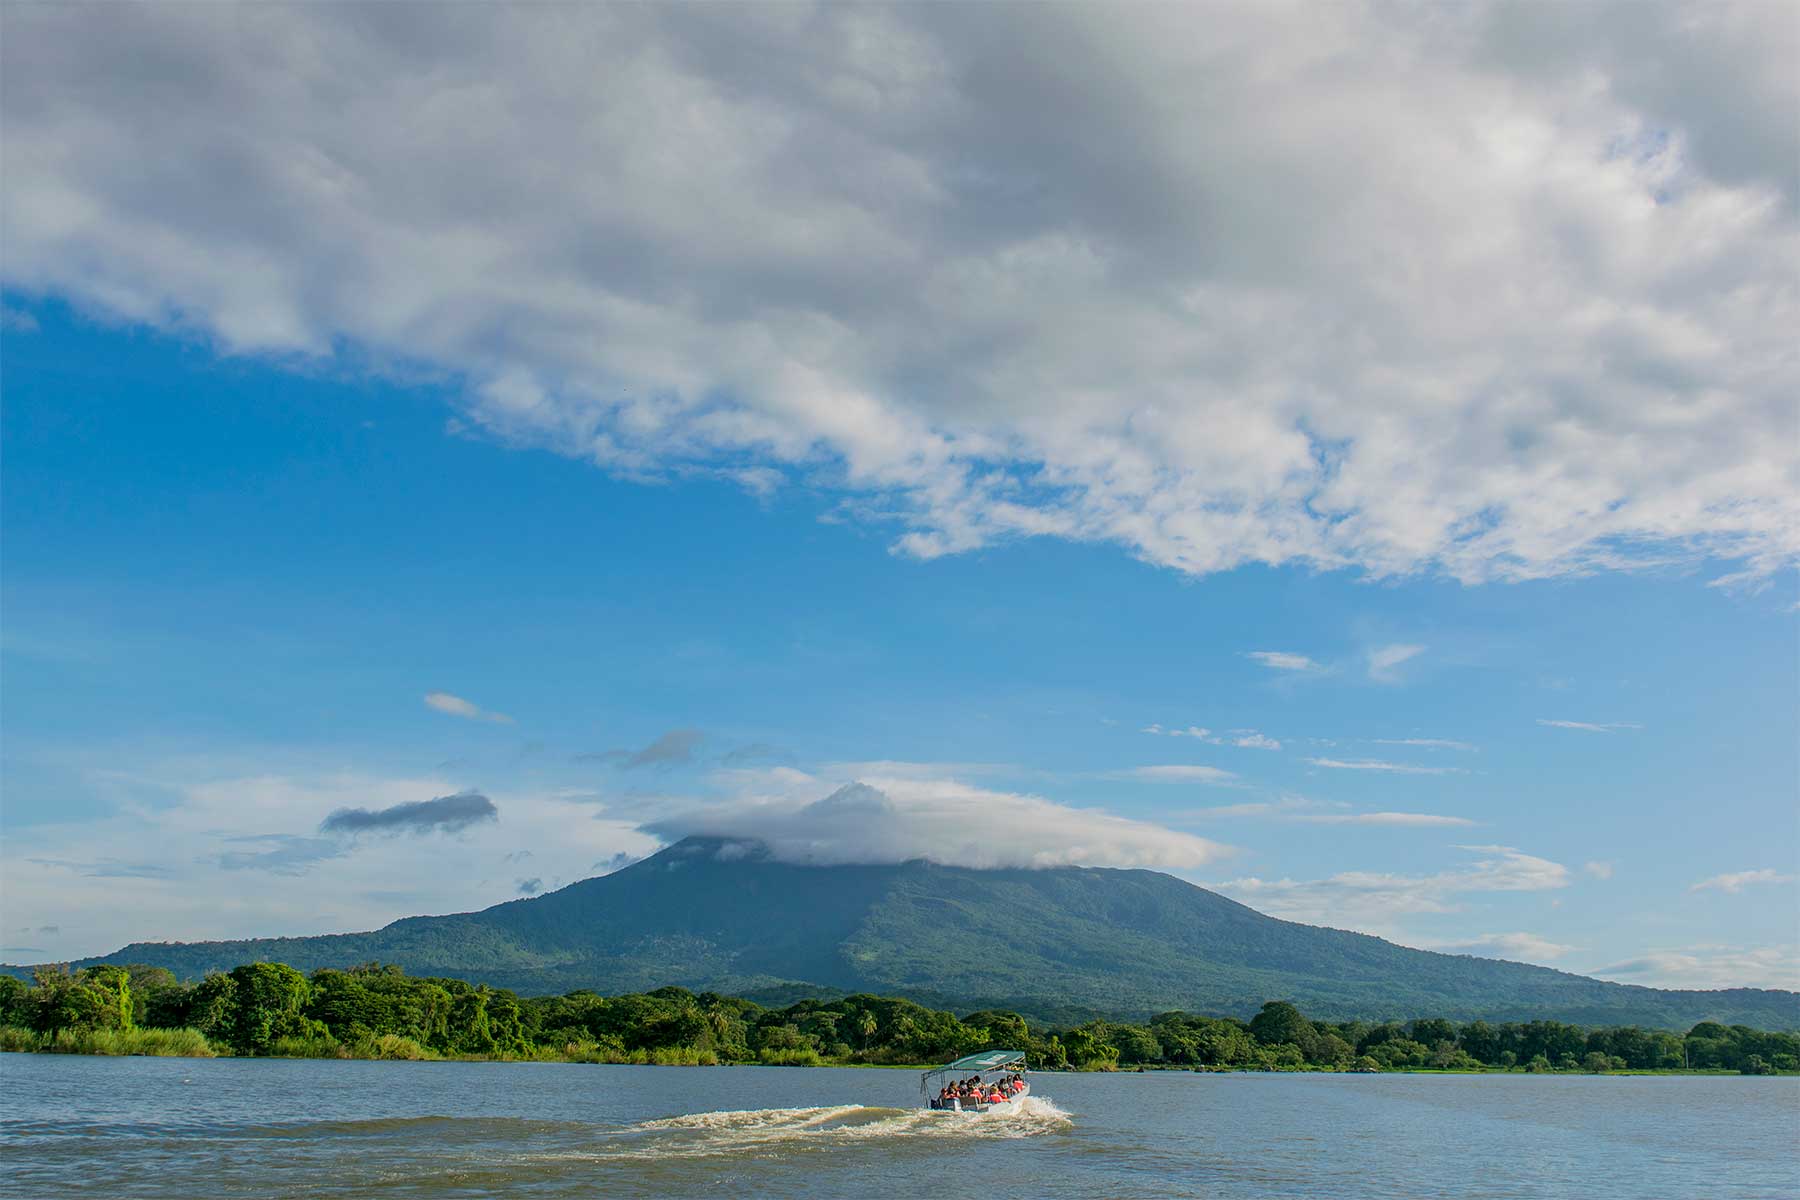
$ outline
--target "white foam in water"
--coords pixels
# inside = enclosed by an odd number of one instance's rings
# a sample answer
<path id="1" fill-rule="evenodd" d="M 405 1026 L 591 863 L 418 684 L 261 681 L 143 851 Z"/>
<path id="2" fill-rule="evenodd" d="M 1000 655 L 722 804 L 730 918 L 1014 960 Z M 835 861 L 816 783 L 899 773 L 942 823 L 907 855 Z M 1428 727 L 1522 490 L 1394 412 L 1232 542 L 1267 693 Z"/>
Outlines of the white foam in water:
<path id="1" fill-rule="evenodd" d="M 1002 1108 L 979 1114 L 850 1105 L 702 1112 L 642 1122 L 621 1132 L 623 1144 L 585 1156 L 599 1158 L 676 1158 L 767 1152 L 771 1150 L 825 1148 L 890 1139 L 917 1138 L 1026 1138 L 1069 1128 L 1072 1117 L 1045 1097 L 1029 1096 Z"/>

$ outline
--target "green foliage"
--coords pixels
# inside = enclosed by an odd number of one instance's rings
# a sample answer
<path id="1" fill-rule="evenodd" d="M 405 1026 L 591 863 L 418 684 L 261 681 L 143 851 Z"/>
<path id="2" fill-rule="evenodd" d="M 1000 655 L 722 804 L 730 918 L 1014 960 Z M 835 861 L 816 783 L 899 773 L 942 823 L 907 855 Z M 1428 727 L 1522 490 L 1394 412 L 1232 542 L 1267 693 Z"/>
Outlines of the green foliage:
<path id="1" fill-rule="evenodd" d="M 1250 1031 L 1259 1043 L 1267 1045 L 1286 1043 L 1300 1044 L 1314 1035 L 1311 1025 L 1293 1004 L 1283 1001 L 1271 1001 L 1265 1004 L 1249 1024 Z"/>
<path id="2" fill-rule="evenodd" d="M 83 1054 L 117 1056 L 156 1056 L 211 1057 L 217 1053 L 204 1036 L 192 1029 L 173 1029 L 61 1028 L 53 1032 L 37 1032 L 14 1027 L 0 1028 L 0 1051 Z"/>
<path id="3" fill-rule="evenodd" d="M 1437 1018 L 1379 1024 L 1315 1022 L 1289 1001 L 1269 1001 L 1250 1022 L 1178 1011 L 1161 1012 L 1145 1024 L 1095 1019 L 1054 1028 L 1030 1025 L 1018 1012 L 989 1008 L 958 1017 L 908 1000 L 862 993 L 833 999 L 809 997 L 776 1009 L 744 999 L 674 987 L 607 997 L 586 990 L 529 999 L 457 979 L 412 977 L 395 967 L 372 963 L 305 976 L 283 964 L 258 962 L 185 985 L 152 968 L 104 966 L 77 971 L 41 968 L 32 986 L 0 977 L 0 1050 L 124 1054 L 211 1054 L 213 1042 L 238 1054 L 419 1060 L 455 1057 L 684 1065 L 747 1062 L 782 1065 L 937 1063 L 986 1049 L 1020 1048 L 1036 1069 L 1110 1070 L 1153 1066 L 1216 1070 L 1501 1070 L 1606 1072 L 1690 1067 L 1761 1075 L 1800 1068 L 1800 1035 L 1701 1022 L 1686 1034 L 1624 1026 L 1587 1029 L 1551 1021 L 1458 1024 Z"/>
<path id="4" fill-rule="evenodd" d="M 239 966 L 229 973 L 234 985 L 231 1008 L 224 1024 L 225 1039 L 238 1054 L 267 1053 L 276 1039 L 315 1036 L 325 1030 L 323 1025 L 304 1016 L 303 1010 L 312 990 L 307 978 L 298 971 L 284 964 L 262 962 Z"/>
<path id="5" fill-rule="evenodd" d="M 36 1004 L 29 987 L 24 981 L 12 976 L 0 976 L 0 1027 L 29 1028 L 35 1024 Z"/>

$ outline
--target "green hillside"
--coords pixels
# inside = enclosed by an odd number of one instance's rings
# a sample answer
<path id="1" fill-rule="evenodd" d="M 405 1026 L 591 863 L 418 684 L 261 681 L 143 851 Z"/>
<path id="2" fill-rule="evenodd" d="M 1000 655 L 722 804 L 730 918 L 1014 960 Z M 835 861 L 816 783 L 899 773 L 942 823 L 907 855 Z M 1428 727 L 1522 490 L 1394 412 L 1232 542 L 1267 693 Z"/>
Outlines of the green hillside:
<path id="1" fill-rule="evenodd" d="M 816 867 L 777 863 L 744 844 L 692 837 L 620 872 L 475 913 L 408 918 L 369 933 L 202 943 L 138 943 L 88 963 L 145 963 L 191 978 L 251 961 L 281 961 L 305 970 L 380 960 L 419 974 L 479 980 L 535 995 L 587 987 L 606 994 L 648 990 L 667 984 L 783 1000 L 814 993 L 879 992 L 962 1009 L 1005 1007 L 1057 1020 L 1084 1014 L 1138 1016 L 1170 1009 L 1248 1016 L 1270 998 L 1282 998 L 1329 1019 L 1399 1019 L 1426 1013 L 1458 1020 L 1551 1018 L 1589 1025 L 1630 1024 L 1683 1029 L 1703 1019 L 1770 1029 L 1800 1029 L 1800 994 L 1767 990 L 1671 991 L 1608 983 L 1536 966 L 1408 949 L 1374 937 L 1278 920 L 1156 871 L 1110 869 L 977 870 L 926 863 Z"/>

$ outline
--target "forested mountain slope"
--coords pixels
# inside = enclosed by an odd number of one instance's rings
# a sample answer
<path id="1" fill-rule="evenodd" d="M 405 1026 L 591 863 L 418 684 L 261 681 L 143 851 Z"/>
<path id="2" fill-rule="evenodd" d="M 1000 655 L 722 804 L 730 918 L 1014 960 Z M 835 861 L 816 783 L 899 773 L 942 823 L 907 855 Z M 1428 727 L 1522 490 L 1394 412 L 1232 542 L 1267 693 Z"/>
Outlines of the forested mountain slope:
<path id="1" fill-rule="evenodd" d="M 1028 1013 L 1140 1015 L 1171 1009 L 1247 1016 L 1268 998 L 1290 999 L 1319 1017 L 1381 1019 L 1423 1016 L 1685 1027 L 1703 1019 L 1779 1030 L 1800 1027 L 1800 994 L 1752 989 L 1672 991 L 1608 983 L 1536 966 L 1410 949 L 1370 936 L 1279 920 L 1157 871 L 1108 869 L 976 870 L 917 861 L 892 865 L 800 866 L 772 861 L 755 846 L 691 837 L 619 872 L 474 913 L 406 918 L 371 933 L 199 943 L 137 943 L 93 961 L 166 966 L 187 978 L 257 960 L 285 962 L 305 970 L 380 960 L 419 974 L 469 978 L 533 994 L 587 987 L 609 994 L 677 984 L 694 989 L 778 997 L 819 991 L 897 994 L 956 1008 L 1005 1007 Z"/>

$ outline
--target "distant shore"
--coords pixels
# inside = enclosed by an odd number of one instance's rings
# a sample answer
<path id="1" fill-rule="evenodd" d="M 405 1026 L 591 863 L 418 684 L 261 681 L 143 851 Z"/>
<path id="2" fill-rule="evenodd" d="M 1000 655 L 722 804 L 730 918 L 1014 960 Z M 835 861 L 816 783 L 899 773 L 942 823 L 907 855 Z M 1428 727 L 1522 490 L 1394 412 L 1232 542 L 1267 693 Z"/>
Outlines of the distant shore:
<path id="1" fill-rule="evenodd" d="M 1013 1010 L 958 1012 L 931 1008 L 901 997 L 860 994 L 767 1007 L 749 999 L 667 986 L 649 992 L 604 996 L 591 991 L 528 997 L 460 979 L 414 977 L 378 964 L 303 973 L 282 964 L 259 961 L 190 983 L 156 967 L 45 968 L 29 984 L 0 976 L 0 1050 L 54 1053 L 434 1061 L 490 1061 L 665 1065 L 869 1066 L 915 1070 L 988 1049 L 1016 1049 L 1034 1070 L 1370 1073 L 1736 1073 L 1751 1075 L 1800 1072 L 1800 1034 L 1702 1022 L 1684 1032 L 1624 1026 L 1582 1027 L 1549 1020 L 1497 1023 L 1424 1017 L 1404 1021 L 1314 1020 L 1287 1001 L 1267 1000 L 1249 1020 L 1171 1010 L 1139 1022 L 1100 1018 L 1066 1026 L 1034 1024 Z"/>
<path id="2" fill-rule="evenodd" d="M 874 1063 L 825 1059 L 776 1063 L 754 1060 L 733 1061 L 712 1056 L 644 1053 L 619 1055 L 541 1051 L 530 1054 L 447 1054 L 393 1041 L 361 1046 L 338 1046 L 321 1053 L 240 1054 L 194 1030 L 144 1030 L 46 1034 L 10 1027 L 0 1027 L 0 1052 L 107 1057 L 248 1058 L 363 1061 L 536 1063 L 571 1065 L 631 1065 L 709 1067 L 778 1066 L 925 1072 L 938 1063 Z M 1314 1065 L 1260 1068 L 1151 1065 L 1122 1068 L 1101 1065 L 1078 1068 L 1051 1068 L 1031 1071 L 1035 1075 L 1080 1074 L 1322 1074 L 1499 1075 L 1738 1076 L 1744 1072 L 1722 1068 L 1692 1069 L 1633 1069 L 1528 1071 L 1524 1068 L 1400 1068 L 1366 1070 Z M 1800 1076 L 1800 1071 L 1781 1070 L 1770 1074 L 1789 1077 Z"/>

